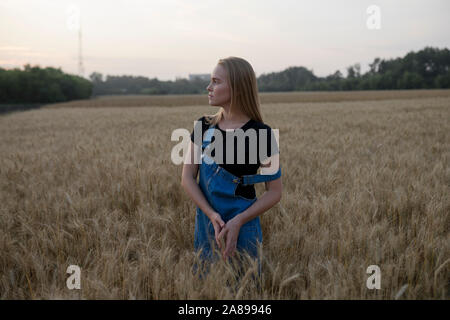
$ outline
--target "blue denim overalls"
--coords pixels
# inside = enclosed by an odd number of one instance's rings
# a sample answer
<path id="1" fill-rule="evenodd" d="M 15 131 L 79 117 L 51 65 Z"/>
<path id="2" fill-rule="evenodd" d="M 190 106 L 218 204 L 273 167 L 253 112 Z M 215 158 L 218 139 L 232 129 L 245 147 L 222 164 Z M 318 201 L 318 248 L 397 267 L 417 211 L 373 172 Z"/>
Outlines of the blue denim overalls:
<path id="1" fill-rule="evenodd" d="M 199 166 L 199 186 L 205 197 L 213 209 L 220 214 L 222 220 L 226 223 L 238 214 L 244 211 L 258 200 L 256 198 L 250 199 L 234 194 L 239 183 L 247 185 L 274 180 L 281 176 L 281 166 L 274 175 L 245 175 L 240 178 L 234 175 L 214 162 L 214 160 L 206 154 L 203 151 L 210 143 L 215 130 L 215 126 L 209 128 L 205 133 L 202 145 L 202 160 Z M 197 206 L 195 222 L 195 226 L 194 247 L 196 251 L 201 250 L 200 258 L 204 261 L 211 261 L 218 257 L 213 257 L 211 244 L 216 246 L 214 227 L 208 217 Z M 258 258 L 258 268 L 260 273 L 260 260 L 258 256 L 258 242 L 262 242 L 262 234 L 259 216 L 244 224 L 240 229 L 237 244 L 237 250 L 242 252 L 246 251 L 250 256 Z"/>

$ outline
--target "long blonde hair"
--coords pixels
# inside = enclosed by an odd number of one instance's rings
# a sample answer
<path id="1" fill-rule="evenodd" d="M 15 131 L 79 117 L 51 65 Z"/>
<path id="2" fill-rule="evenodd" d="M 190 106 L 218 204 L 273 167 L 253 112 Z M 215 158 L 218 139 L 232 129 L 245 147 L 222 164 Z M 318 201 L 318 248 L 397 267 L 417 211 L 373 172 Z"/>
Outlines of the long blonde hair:
<path id="1" fill-rule="evenodd" d="M 230 111 L 232 113 L 235 108 L 240 108 L 240 110 L 250 118 L 256 121 L 263 122 L 260 106 L 256 76 L 252 66 L 244 59 L 232 56 L 227 58 L 219 59 L 218 64 L 222 66 L 227 72 L 227 80 L 230 87 L 231 101 Z M 211 125 L 215 125 L 222 119 L 224 110 L 221 106 L 219 110 L 215 115 L 205 115 L 206 122 Z"/>

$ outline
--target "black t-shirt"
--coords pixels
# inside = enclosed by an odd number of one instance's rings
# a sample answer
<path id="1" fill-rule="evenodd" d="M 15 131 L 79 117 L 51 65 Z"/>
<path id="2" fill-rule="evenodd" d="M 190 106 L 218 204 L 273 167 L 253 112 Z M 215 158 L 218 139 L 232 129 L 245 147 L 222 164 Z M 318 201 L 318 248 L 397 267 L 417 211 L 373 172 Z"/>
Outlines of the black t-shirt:
<path id="1" fill-rule="evenodd" d="M 238 163 L 238 143 L 236 137 L 234 140 L 234 162 L 227 164 L 226 147 L 227 131 L 229 136 L 235 130 L 222 130 L 217 124 L 215 128 L 221 131 L 223 139 L 223 163 L 219 163 L 219 166 L 236 176 L 241 177 L 244 175 L 251 175 L 256 174 L 262 160 L 263 160 L 280 152 L 275 138 L 275 134 L 269 126 L 261 122 L 251 119 L 240 128 L 245 132 L 249 129 L 255 129 L 257 145 L 253 150 L 257 150 L 256 163 L 250 159 L 250 145 L 249 147 L 250 137 L 246 136 L 245 141 L 245 163 Z M 240 183 L 236 189 L 236 194 L 249 199 L 254 199 L 256 196 L 254 185 L 243 186 Z M 266 135 L 266 150 L 263 149 L 260 156 L 260 129 L 265 129 Z M 210 125 L 206 123 L 205 117 L 202 117 L 197 121 L 201 122 L 202 129 L 201 133 L 202 137 Z M 191 141 L 195 143 L 194 138 L 194 129 L 191 134 Z M 215 150 L 213 149 L 210 156 L 215 156 Z M 215 142 L 215 138 L 213 135 L 211 142 Z M 271 148 L 273 144 L 273 151 Z M 265 136 L 261 136 L 262 139 Z"/>

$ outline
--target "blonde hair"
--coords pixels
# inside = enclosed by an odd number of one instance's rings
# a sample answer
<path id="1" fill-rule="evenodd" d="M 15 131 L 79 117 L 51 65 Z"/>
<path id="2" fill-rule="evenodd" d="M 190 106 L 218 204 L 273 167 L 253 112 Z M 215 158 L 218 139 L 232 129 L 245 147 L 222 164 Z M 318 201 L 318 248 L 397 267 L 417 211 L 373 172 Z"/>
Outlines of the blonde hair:
<path id="1" fill-rule="evenodd" d="M 256 76 L 252 66 L 245 60 L 241 58 L 232 56 L 230 57 L 221 59 L 217 62 L 227 71 L 227 81 L 230 87 L 231 103 L 230 110 L 231 114 L 235 108 L 240 108 L 241 111 L 250 118 L 259 122 L 263 122 L 260 106 Z M 217 113 L 213 115 L 205 115 L 206 123 L 211 125 L 215 125 L 222 119 L 224 110 L 222 106 Z"/>

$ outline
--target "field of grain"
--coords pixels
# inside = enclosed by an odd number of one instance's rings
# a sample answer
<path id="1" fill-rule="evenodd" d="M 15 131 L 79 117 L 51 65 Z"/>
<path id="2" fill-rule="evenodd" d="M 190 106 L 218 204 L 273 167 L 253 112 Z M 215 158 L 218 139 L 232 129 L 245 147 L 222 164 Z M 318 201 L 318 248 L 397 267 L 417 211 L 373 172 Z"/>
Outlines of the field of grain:
<path id="1" fill-rule="evenodd" d="M 191 270 L 197 258 L 193 252 L 195 206 L 180 186 L 181 166 L 171 163 L 172 131 L 178 128 L 192 129 L 194 121 L 204 114 L 215 112 L 218 108 L 208 106 L 206 101 L 194 103 L 179 97 L 169 97 L 177 103 L 147 102 L 141 97 L 114 97 L 69 103 L 3 115 L 0 120 L 0 299 L 7 299 L 319 299 L 449 299 L 450 249 L 449 233 L 450 225 L 450 90 L 419 91 L 372 93 L 365 98 L 358 93 L 302 94 L 305 100 L 266 94 L 261 98 L 264 121 L 280 133 L 280 156 L 283 173 L 283 196 L 281 202 L 262 215 L 263 241 L 262 276 L 258 285 L 251 279 L 256 266 L 247 260 L 247 275 L 235 283 L 233 269 L 222 261 L 214 265 L 206 280 L 196 279 Z M 78 265 L 81 269 L 81 290 L 69 290 L 66 285 L 68 265 Z M 381 271 L 381 289 L 368 289 L 366 268 L 377 264 Z M 263 185 L 257 185 L 257 195 L 264 193 Z"/>
<path id="2" fill-rule="evenodd" d="M 369 91 L 344 91 L 332 92 L 328 91 L 324 92 L 283 92 L 269 93 L 263 92 L 259 94 L 261 104 L 319 102 L 361 101 L 371 100 L 372 101 L 399 99 L 433 98 L 438 97 L 450 97 L 450 90 L 440 89 L 424 89 L 420 90 L 391 90 Z M 175 95 L 133 95 L 111 96 L 102 96 L 87 100 L 81 100 L 55 104 L 47 107 L 49 108 L 86 107 L 120 107 L 141 106 L 145 107 L 154 106 L 187 106 L 208 105 L 208 100 L 205 89 L 205 94 Z"/>

